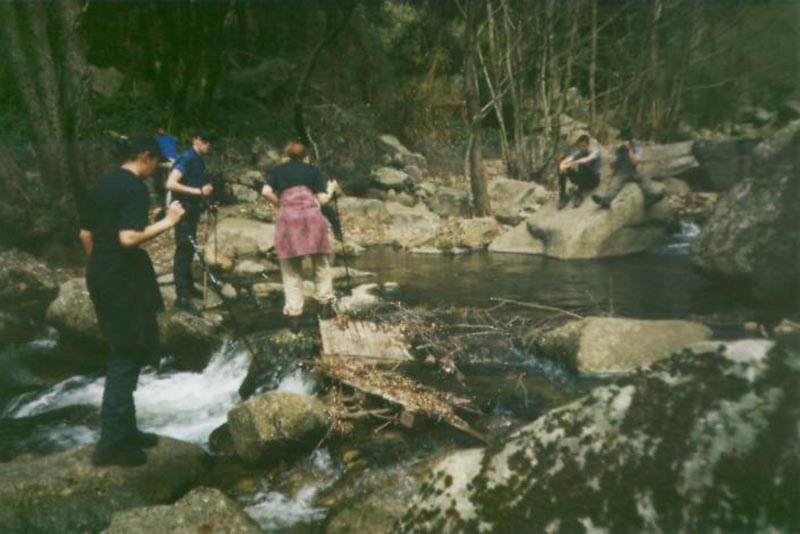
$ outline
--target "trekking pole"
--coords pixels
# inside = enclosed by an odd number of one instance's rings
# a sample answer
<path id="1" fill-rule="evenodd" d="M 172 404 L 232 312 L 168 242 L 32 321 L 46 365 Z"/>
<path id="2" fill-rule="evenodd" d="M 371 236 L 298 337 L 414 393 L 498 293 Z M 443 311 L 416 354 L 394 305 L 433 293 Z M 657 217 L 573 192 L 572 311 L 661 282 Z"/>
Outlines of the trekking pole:
<path id="1" fill-rule="evenodd" d="M 342 254 L 342 258 L 344 265 L 348 290 L 352 290 L 352 282 L 345 247 L 345 240 L 344 231 L 341 222 L 341 218 L 338 206 L 338 195 L 333 198 L 333 207 L 336 218 L 339 222 L 340 235 L 341 239 L 340 241 Z"/>
<path id="2" fill-rule="evenodd" d="M 242 329 L 234 311 L 229 301 L 224 295 L 222 291 L 222 283 L 219 281 L 206 263 L 204 256 L 194 237 L 189 236 L 189 241 L 195 253 L 199 259 L 202 267 L 208 278 L 210 287 L 218 294 L 230 316 L 233 324 L 234 332 L 234 340 L 241 339 L 244 343 L 252 358 L 255 358 L 256 352 L 251 342 L 246 336 L 242 334 Z"/>

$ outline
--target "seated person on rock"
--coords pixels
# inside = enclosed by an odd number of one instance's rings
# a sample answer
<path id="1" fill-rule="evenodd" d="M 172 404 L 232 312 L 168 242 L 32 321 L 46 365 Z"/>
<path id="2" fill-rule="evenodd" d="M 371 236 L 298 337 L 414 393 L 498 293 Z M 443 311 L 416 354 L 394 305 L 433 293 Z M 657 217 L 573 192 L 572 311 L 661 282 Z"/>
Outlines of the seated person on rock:
<path id="1" fill-rule="evenodd" d="M 590 149 L 590 137 L 585 134 L 578 138 L 578 149 L 559 163 L 559 192 L 558 209 L 562 209 L 567 205 L 566 184 L 568 179 L 577 186 L 577 190 L 573 195 L 572 199 L 574 208 L 580 206 L 586 194 L 596 188 L 600 181 L 601 158 L 599 149 Z"/>
<path id="2" fill-rule="evenodd" d="M 599 206 L 605 209 L 609 209 L 614 199 L 627 182 L 634 182 L 639 184 L 643 192 L 646 205 L 654 204 L 663 198 L 664 193 L 659 191 L 651 180 L 640 174 L 639 168 L 643 160 L 643 152 L 641 147 L 634 142 L 631 128 L 623 128 L 617 138 L 623 142 L 612 150 L 613 155 L 610 164 L 613 171 L 611 180 L 604 194 L 595 194 L 591 197 Z"/>

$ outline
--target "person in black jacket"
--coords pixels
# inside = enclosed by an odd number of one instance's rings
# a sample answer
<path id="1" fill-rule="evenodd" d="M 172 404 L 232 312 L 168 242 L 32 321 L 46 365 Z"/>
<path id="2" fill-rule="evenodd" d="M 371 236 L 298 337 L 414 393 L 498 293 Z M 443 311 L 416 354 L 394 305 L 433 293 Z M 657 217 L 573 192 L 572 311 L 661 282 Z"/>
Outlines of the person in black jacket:
<path id="1" fill-rule="evenodd" d="M 153 174 L 162 156 L 158 144 L 151 136 L 130 137 L 121 143 L 119 149 L 122 163 L 119 168 L 101 177 L 90 193 L 87 207 L 82 215 L 80 239 L 89 258 L 86 273 L 87 286 L 97 315 L 99 328 L 109 346 L 108 366 L 101 408 L 101 437 L 94 450 L 92 460 L 95 465 L 142 465 L 148 458 L 142 449 L 157 444 L 157 435 L 140 432 L 137 428 L 133 395 L 142 365 L 157 363 L 160 356 L 160 345 L 156 315 L 164 306 L 150 257 L 139 245 L 176 226 L 185 212 L 178 201 L 169 205 L 165 218 L 149 225 L 149 195 L 143 180 Z"/>

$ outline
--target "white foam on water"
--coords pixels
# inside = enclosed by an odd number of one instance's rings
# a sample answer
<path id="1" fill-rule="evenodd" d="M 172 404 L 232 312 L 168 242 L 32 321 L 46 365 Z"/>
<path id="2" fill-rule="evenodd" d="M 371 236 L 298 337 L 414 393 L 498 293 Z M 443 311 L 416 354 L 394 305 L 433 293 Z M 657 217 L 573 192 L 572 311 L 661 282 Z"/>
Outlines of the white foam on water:
<path id="1" fill-rule="evenodd" d="M 316 381 L 312 375 L 306 372 L 301 369 L 297 369 L 292 373 L 283 378 L 277 388 L 279 390 L 310 395 L 312 395 L 316 386 Z"/>
<path id="2" fill-rule="evenodd" d="M 135 396 L 138 425 L 144 430 L 196 443 L 206 443 L 212 430 L 224 422 L 230 409 L 241 400 L 238 394 L 238 389 L 247 372 L 249 357 L 245 350 L 231 351 L 231 345 L 226 343 L 213 357 L 202 373 L 182 372 L 160 375 L 152 370 L 141 374 Z M 17 405 L 10 414 L 11 417 L 24 417 L 74 405 L 88 405 L 100 408 L 105 378 L 73 377 L 31 397 L 26 397 L 24 402 Z M 93 440 L 93 436 L 86 435 L 87 443 Z M 59 439 L 56 433 L 53 439 Z"/>
<path id="3" fill-rule="evenodd" d="M 318 493 L 332 484 L 336 478 L 330 454 L 327 450 L 316 450 L 309 459 L 314 469 L 329 475 L 322 481 L 308 484 L 303 486 L 292 496 L 273 490 L 266 486 L 250 499 L 251 504 L 244 509 L 254 519 L 268 532 L 290 528 L 295 525 L 320 521 L 324 519 L 327 513 L 327 509 L 314 505 Z"/>

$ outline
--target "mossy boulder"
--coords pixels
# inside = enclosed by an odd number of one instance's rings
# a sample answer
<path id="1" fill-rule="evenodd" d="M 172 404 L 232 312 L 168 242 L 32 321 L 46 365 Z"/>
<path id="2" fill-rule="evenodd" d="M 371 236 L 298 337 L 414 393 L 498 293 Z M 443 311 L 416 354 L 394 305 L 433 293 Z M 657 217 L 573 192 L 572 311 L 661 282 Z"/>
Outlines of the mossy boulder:
<path id="1" fill-rule="evenodd" d="M 129 508 L 172 502 L 198 483 L 207 470 L 206 453 L 198 446 L 172 439 L 162 437 L 156 447 L 147 451 L 148 463 L 138 467 L 95 467 L 90 463 L 91 446 L 26 461 L 21 459 L 0 465 L 0 532 L 12 533 L 96 532 L 106 528 L 115 512 Z"/>
<path id="2" fill-rule="evenodd" d="M 800 414 L 800 349 L 795 346 L 772 347 L 772 342 L 751 340 L 722 346 L 704 344 L 676 355 L 616 384 L 599 387 L 585 397 L 546 414 L 487 449 L 460 452 L 442 461 L 431 473 L 395 530 L 402 532 L 712 532 L 792 532 L 800 529 L 800 508 L 796 505 L 800 489 L 800 435 L 796 430 Z"/>

